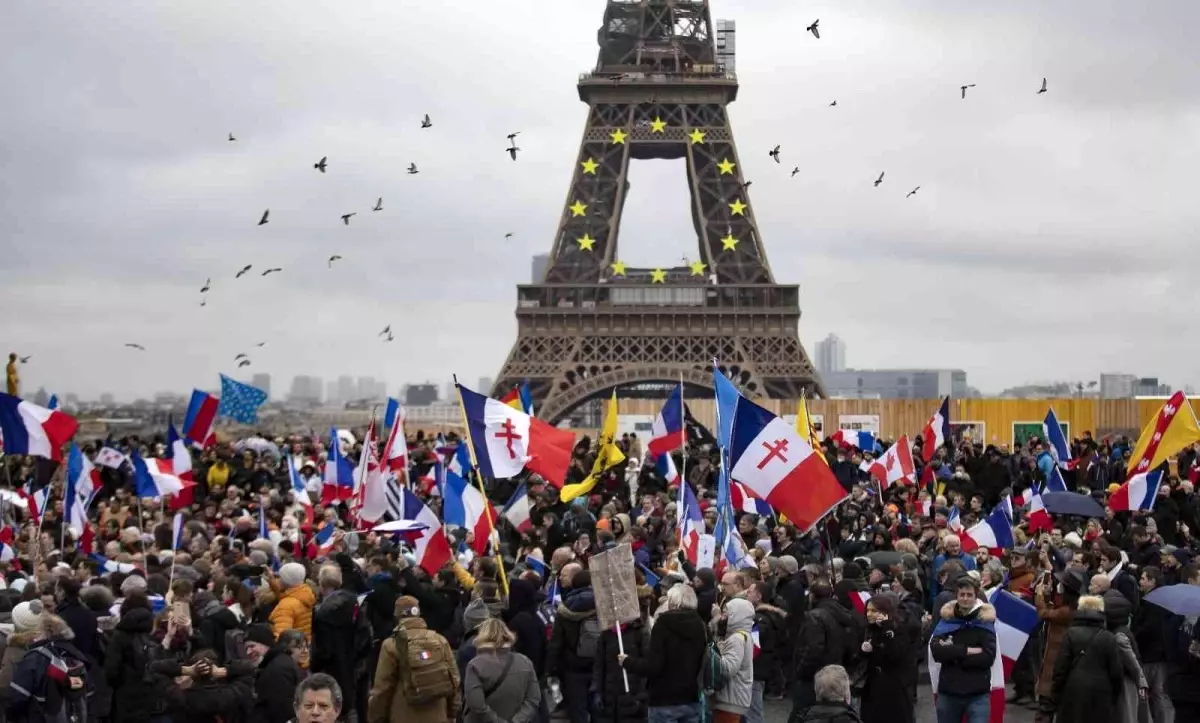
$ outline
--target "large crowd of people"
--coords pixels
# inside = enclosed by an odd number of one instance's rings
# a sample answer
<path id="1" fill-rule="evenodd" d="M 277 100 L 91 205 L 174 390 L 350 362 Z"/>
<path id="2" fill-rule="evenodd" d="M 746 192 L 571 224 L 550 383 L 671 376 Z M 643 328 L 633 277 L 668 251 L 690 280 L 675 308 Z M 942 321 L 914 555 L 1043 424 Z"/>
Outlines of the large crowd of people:
<path id="1" fill-rule="evenodd" d="M 1052 531 L 1030 534 L 1018 503 L 1012 548 L 964 553 L 960 534 L 998 505 L 1046 480 L 1045 449 L 1036 438 L 1015 449 L 965 442 L 938 450 L 927 466 L 919 453 L 913 481 L 881 491 L 863 470 L 863 452 L 826 441 L 826 460 L 850 496 L 812 530 L 803 533 L 775 515 L 733 514 L 755 565 L 692 559 L 680 548 L 678 492 L 647 459 L 643 439 L 620 439 L 627 460 L 607 471 L 592 492 L 564 505 L 540 477 L 488 481 L 490 499 L 499 507 L 525 482 L 533 526 L 518 531 L 500 517 L 495 555 L 473 555 L 468 530 L 450 530 L 454 559 L 439 570 L 423 570 L 402 537 L 372 532 L 348 518 L 346 506 L 319 504 L 326 441 L 306 437 L 274 440 L 295 458 L 313 506 L 301 504 L 279 455 L 222 443 L 196 453 L 192 466 L 196 484 L 176 541 L 169 502 L 135 498 L 129 466 L 99 467 L 102 485 L 91 511 L 97 533 L 93 555 L 82 552 L 63 524 L 63 466 L 38 458 L 4 457 L 0 483 L 30 495 L 48 488 L 49 500 L 36 523 L 19 505 L 0 503 L 6 522 L 0 598 L 0 707 L 9 721 L 219 722 L 352 721 L 406 723 L 592 721 L 763 723 L 765 699 L 790 700 L 792 723 L 912 722 L 929 668 L 938 723 L 983 723 L 996 705 L 993 670 L 1000 646 L 990 591 L 1001 586 L 1036 608 L 1039 624 L 1007 671 L 1007 707 L 1029 706 L 1038 721 L 1072 723 L 1200 722 L 1200 631 L 1195 616 L 1178 615 L 1144 599 L 1156 587 L 1200 584 L 1196 559 L 1200 509 L 1193 483 L 1198 451 L 1189 448 L 1172 461 L 1152 511 L 1106 513 L 1103 518 L 1055 517 Z M 634 554 L 640 618 L 615 629 L 601 629 L 588 562 L 594 554 L 627 543 Z M 1086 434 L 1072 443 L 1080 464 L 1062 472 L 1069 486 L 1104 502 L 1125 477 L 1130 440 L 1095 440 Z M 699 502 L 708 533 L 718 530 L 718 455 L 710 442 L 693 438 L 675 463 Z M 408 441 L 414 482 L 448 449 L 419 434 Z M 84 446 L 89 457 L 105 446 L 150 457 L 164 455 L 164 439 L 127 439 Z M 586 437 L 577 446 L 568 482 L 587 477 L 595 451 Z M 432 510 L 440 512 L 438 490 L 415 484 Z M 320 546 L 313 535 L 329 521 L 339 530 Z"/>

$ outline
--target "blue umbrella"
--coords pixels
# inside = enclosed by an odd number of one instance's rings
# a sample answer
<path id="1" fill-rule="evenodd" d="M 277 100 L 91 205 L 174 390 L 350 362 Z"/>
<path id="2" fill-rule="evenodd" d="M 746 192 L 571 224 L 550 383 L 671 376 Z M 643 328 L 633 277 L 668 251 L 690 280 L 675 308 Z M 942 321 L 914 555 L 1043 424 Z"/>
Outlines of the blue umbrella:
<path id="1" fill-rule="evenodd" d="M 1168 586 L 1157 588 L 1146 595 L 1144 600 L 1157 605 L 1172 613 L 1183 616 L 1200 615 L 1200 586 L 1185 584 L 1177 584 Z"/>
<path id="2" fill-rule="evenodd" d="M 1090 518 L 1103 518 L 1105 514 L 1103 507 L 1092 498 L 1086 495 L 1072 492 L 1047 492 L 1040 495 L 1046 511 L 1053 514 L 1078 516 Z"/>

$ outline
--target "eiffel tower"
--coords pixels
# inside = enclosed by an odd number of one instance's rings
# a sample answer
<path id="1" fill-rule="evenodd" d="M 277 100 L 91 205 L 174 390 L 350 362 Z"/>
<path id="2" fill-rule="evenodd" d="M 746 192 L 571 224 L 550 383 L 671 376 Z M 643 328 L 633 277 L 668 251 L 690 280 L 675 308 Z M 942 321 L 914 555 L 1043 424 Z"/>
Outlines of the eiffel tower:
<path id="1" fill-rule="evenodd" d="M 822 394 L 821 383 L 798 337 L 799 286 L 776 284 L 759 235 L 726 109 L 739 92 L 734 67 L 734 24 L 721 20 L 715 36 L 708 0 L 608 0 L 598 38 L 600 49 L 596 70 L 580 75 L 577 92 L 590 108 L 559 225 L 542 283 L 518 286 L 518 336 L 492 391 L 498 397 L 527 380 L 539 417 L 555 424 L 590 399 L 607 395 L 617 386 L 625 393 L 682 380 L 688 386 L 712 389 L 712 359 L 746 396 L 791 399 Z M 618 236 L 630 165 L 642 159 L 685 159 L 700 260 L 685 267 L 638 269 L 626 267 L 618 254 Z"/>

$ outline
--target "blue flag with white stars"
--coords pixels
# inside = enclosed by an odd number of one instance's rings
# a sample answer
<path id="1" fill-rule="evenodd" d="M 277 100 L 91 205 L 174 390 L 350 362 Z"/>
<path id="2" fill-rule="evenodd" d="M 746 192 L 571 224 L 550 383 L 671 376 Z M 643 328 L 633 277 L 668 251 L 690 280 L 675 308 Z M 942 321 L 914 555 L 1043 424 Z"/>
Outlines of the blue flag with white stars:
<path id="1" fill-rule="evenodd" d="M 267 392 L 247 384 L 239 382 L 221 374 L 221 395 L 218 414 L 244 424 L 254 424 L 257 420 L 257 410 L 266 401 L 268 396 Z"/>

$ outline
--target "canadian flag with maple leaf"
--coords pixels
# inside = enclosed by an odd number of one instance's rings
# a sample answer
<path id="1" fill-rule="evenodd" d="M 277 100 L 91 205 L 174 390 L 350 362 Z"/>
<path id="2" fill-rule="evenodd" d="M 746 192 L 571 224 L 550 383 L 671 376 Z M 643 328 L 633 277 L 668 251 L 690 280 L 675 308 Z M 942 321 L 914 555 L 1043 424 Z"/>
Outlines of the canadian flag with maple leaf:
<path id="1" fill-rule="evenodd" d="M 907 435 L 903 435 L 893 445 L 886 450 L 882 456 L 874 461 L 867 470 L 870 475 L 879 482 L 882 490 L 902 481 L 906 481 L 910 484 L 914 482 L 915 466 L 912 454 L 912 448 Z"/>

